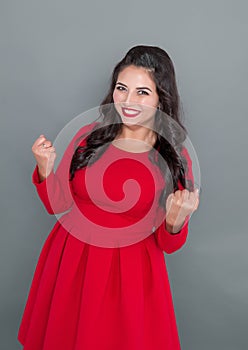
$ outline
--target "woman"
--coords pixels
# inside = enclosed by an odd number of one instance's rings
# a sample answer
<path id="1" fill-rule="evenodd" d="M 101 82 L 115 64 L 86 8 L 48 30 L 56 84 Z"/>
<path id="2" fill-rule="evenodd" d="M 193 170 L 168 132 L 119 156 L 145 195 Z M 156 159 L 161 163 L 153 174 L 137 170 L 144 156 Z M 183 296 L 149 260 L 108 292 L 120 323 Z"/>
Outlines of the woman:
<path id="1" fill-rule="evenodd" d="M 188 219 L 197 208 L 199 203 L 198 191 L 193 186 L 194 182 L 189 154 L 182 144 L 186 137 L 186 130 L 180 121 L 179 101 L 173 64 L 167 53 L 160 48 L 151 46 L 137 46 L 132 48 L 114 68 L 110 89 L 100 108 L 103 120 L 86 125 L 79 130 L 68 147 L 58 168 L 54 173 L 55 147 L 43 134 L 34 143 L 32 149 L 37 163 L 33 173 L 32 180 L 48 213 L 55 214 L 71 209 L 55 224 L 44 245 L 38 261 L 19 331 L 18 338 L 26 350 L 96 350 L 138 350 L 180 349 L 180 345 L 169 282 L 163 252 L 172 253 L 181 248 L 185 242 L 188 234 Z M 136 180 L 140 186 L 137 192 L 137 184 L 128 184 L 125 197 L 123 185 L 130 178 Z M 101 189 L 99 178 L 103 181 Z"/>

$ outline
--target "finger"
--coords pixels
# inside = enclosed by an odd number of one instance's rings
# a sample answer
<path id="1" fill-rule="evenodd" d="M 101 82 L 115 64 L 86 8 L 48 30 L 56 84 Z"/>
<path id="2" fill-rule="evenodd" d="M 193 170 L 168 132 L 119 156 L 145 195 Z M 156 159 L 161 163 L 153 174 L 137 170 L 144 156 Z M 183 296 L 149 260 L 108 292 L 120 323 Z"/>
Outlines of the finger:
<path id="1" fill-rule="evenodd" d="M 173 199 L 174 198 L 174 194 L 172 192 L 167 198 L 166 202 L 170 203 Z"/>
<path id="2" fill-rule="evenodd" d="M 180 198 L 181 196 L 181 192 L 183 191 L 180 190 L 178 190 L 174 192 L 175 199 L 176 198 Z"/>
<path id="3" fill-rule="evenodd" d="M 50 147 L 48 148 L 49 152 L 53 153 L 57 150 L 54 149 L 56 148 L 52 146 L 53 147 Z"/>
<path id="4" fill-rule="evenodd" d="M 42 143 L 46 141 L 46 137 L 44 135 L 40 135 L 40 137 L 36 139 L 36 140 L 33 145 L 33 147 L 39 147 Z"/>
<path id="5" fill-rule="evenodd" d="M 195 187 L 194 192 L 198 197 L 199 195 L 199 190 L 200 189 L 196 188 Z"/>
<path id="6" fill-rule="evenodd" d="M 39 145 L 39 147 L 46 148 L 51 147 L 52 146 L 52 142 L 48 140 L 47 140 L 43 142 Z"/>
<path id="7" fill-rule="evenodd" d="M 55 147 L 51 146 L 47 147 L 41 147 L 39 150 L 44 154 L 46 154 L 48 151 L 50 153 L 55 152 Z"/>
<path id="8" fill-rule="evenodd" d="M 196 203 L 194 209 L 194 210 L 198 210 L 197 209 L 199 205 L 199 198 L 197 198 Z"/>
<path id="9" fill-rule="evenodd" d="M 171 207 L 174 197 L 174 195 L 172 192 L 167 198 L 166 203 L 166 207 L 167 211 L 169 211 Z"/>
<path id="10" fill-rule="evenodd" d="M 199 197 L 197 196 L 193 193 L 192 197 L 191 198 L 191 203 L 193 211 L 194 211 L 198 208 L 199 202 Z"/>
<path id="11" fill-rule="evenodd" d="M 186 189 L 185 189 L 181 191 L 181 195 L 183 200 L 188 200 L 190 195 L 190 192 Z"/>
<path id="12" fill-rule="evenodd" d="M 199 193 L 200 191 L 197 187 L 194 191 L 195 196 L 196 200 L 196 210 L 199 204 Z"/>
<path id="13" fill-rule="evenodd" d="M 189 193 L 189 199 L 191 200 L 195 200 L 198 196 L 197 192 L 194 190 L 194 191 Z"/>

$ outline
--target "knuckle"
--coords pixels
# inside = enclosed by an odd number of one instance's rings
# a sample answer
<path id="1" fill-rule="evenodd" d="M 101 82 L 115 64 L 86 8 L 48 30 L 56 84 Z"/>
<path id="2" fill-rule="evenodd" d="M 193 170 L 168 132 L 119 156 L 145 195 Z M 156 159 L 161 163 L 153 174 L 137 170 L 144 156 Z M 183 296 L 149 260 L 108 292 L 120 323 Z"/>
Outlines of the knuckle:
<path id="1" fill-rule="evenodd" d="M 182 204 L 181 200 L 177 199 L 175 202 L 175 204 L 179 207 L 183 206 L 182 205 Z"/>

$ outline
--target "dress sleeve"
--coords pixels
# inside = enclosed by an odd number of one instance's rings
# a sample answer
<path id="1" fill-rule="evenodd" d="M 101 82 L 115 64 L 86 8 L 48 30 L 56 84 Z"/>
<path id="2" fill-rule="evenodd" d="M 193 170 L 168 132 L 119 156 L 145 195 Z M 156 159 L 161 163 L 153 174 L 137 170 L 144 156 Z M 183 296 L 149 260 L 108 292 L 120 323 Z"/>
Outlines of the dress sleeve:
<path id="1" fill-rule="evenodd" d="M 180 249 L 185 243 L 187 239 L 189 226 L 189 216 L 187 216 L 185 220 L 184 224 L 179 232 L 175 233 L 171 233 L 166 230 L 166 217 L 164 220 L 154 233 L 156 241 L 158 245 L 162 250 L 168 254 L 170 254 Z M 184 146 L 182 153 L 187 161 L 187 165 L 188 169 L 185 177 L 193 182 L 191 183 L 194 184 L 194 179 L 192 171 L 192 161 L 186 148 Z M 181 191 L 184 188 L 180 182 L 178 182 L 178 186 Z"/>
<path id="2" fill-rule="evenodd" d="M 71 160 L 74 152 L 74 143 L 81 135 L 87 135 L 96 123 L 92 123 L 85 126 L 80 129 L 73 138 L 67 147 L 59 164 L 56 171 L 52 170 L 50 173 L 44 180 L 40 181 L 38 170 L 38 165 L 35 166 L 32 176 L 32 182 L 36 188 L 37 193 L 45 208 L 48 214 L 52 215 L 62 213 L 68 210 L 72 207 L 74 200 L 72 194 L 72 185 L 69 179 L 70 174 L 69 173 Z M 80 143 L 81 146 L 85 141 L 86 136 L 85 136 Z"/>

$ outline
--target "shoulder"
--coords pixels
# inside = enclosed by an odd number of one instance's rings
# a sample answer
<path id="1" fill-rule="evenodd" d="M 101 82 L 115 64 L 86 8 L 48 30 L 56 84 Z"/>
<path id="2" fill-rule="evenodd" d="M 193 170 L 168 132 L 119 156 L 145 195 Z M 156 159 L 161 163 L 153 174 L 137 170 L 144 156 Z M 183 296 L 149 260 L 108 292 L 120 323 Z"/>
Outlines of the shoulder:
<path id="1" fill-rule="evenodd" d="M 73 140 L 74 146 L 78 146 L 84 143 L 86 139 L 97 125 L 100 123 L 98 122 L 94 122 L 85 125 L 79 129 L 73 138 Z"/>
<path id="2" fill-rule="evenodd" d="M 188 164 L 192 164 L 192 161 L 188 151 L 186 147 L 184 146 L 182 146 L 181 154 L 186 160 Z"/>

